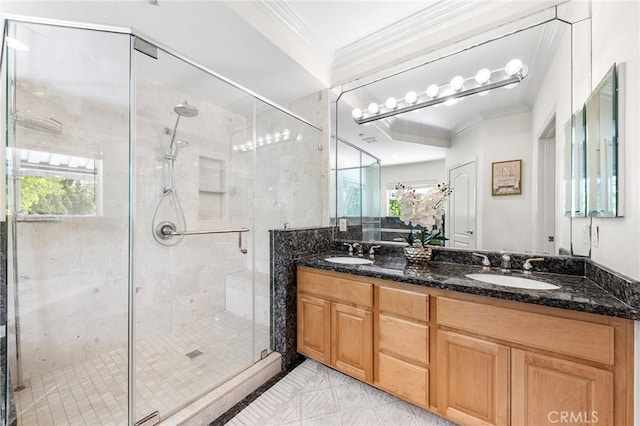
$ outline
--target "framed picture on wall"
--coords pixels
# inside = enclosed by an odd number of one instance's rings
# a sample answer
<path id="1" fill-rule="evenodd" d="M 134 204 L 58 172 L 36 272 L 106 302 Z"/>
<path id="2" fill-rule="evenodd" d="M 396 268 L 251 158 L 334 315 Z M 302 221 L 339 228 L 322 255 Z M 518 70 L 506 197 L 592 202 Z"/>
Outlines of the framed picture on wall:
<path id="1" fill-rule="evenodd" d="M 514 195 L 521 194 L 522 190 L 521 184 L 522 172 L 522 160 L 509 160 L 511 161 L 492 162 L 492 196 L 503 195 Z"/>

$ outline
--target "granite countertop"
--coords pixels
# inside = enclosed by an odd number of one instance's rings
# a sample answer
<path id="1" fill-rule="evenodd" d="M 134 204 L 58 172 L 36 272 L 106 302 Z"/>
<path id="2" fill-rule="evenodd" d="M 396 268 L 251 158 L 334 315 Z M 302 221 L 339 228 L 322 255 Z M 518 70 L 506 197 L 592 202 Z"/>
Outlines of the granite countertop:
<path id="1" fill-rule="evenodd" d="M 376 256 L 373 264 L 361 265 L 351 265 L 328 262 L 324 259 L 333 255 L 344 257 L 345 253 L 326 253 L 298 259 L 297 265 L 338 272 L 407 283 L 441 289 L 526 303 L 636 320 L 640 320 L 640 310 L 621 301 L 592 281 L 582 276 L 545 273 L 534 273 L 528 276 L 523 275 L 519 269 L 509 273 L 514 276 L 533 279 L 557 285 L 560 289 L 550 290 L 538 290 L 514 288 L 485 283 L 465 277 L 466 274 L 478 273 L 483 274 L 502 274 L 498 268 L 493 268 L 489 271 L 484 271 L 478 266 L 430 261 L 426 265 L 414 266 L 407 263 L 404 257 L 392 256 Z"/>

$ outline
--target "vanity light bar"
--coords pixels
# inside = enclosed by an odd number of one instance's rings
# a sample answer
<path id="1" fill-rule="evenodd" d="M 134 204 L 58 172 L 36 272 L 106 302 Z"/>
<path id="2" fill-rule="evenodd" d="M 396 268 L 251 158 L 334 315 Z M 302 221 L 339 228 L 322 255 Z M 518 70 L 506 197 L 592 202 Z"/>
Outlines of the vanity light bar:
<path id="1" fill-rule="evenodd" d="M 276 144 L 284 142 L 291 140 L 300 141 L 302 140 L 302 134 L 299 133 L 294 136 L 294 134 L 290 130 L 285 128 L 281 131 L 277 131 L 272 134 L 268 134 L 258 137 L 255 144 L 251 140 L 246 142 L 245 144 L 237 145 L 232 146 L 233 151 L 239 151 L 244 152 L 251 151 L 259 147 Z"/>
<path id="2" fill-rule="evenodd" d="M 398 101 L 394 98 L 390 98 L 383 104 L 371 103 L 364 111 L 358 108 L 353 109 L 352 116 L 356 124 L 362 124 L 423 108 L 449 102 L 455 103 L 459 99 L 476 94 L 482 95 L 491 90 L 503 87 L 512 88 L 528 75 L 528 67 L 517 58 L 508 62 L 506 67 L 493 70 L 482 69 L 474 76 L 466 79 L 460 76 L 453 77 L 450 83 L 440 86 L 433 84 L 428 87 L 425 93 L 419 95 L 412 91 L 408 92 L 403 99 Z"/>

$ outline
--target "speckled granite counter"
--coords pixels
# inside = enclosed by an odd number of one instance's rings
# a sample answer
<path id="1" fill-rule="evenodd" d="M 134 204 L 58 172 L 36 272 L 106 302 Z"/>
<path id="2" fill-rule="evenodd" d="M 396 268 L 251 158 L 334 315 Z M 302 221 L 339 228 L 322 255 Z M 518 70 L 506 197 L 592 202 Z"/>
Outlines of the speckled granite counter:
<path id="1" fill-rule="evenodd" d="M 477 273 L 501 274 L 500 269 L 494 268 L 490 271 L 482 271 L 480 267 L 462 264 L 438 262 L 433 261 L 419 267 L 408 265 L 403 257 L 389 256 L 381 256 L 376 258 L 373 264 L 363 265 L 348 265 L 329 262 L 325 260 L 331 254 L 327 253 L 298 259 L 296 265 L 381 279 L 407 283 L 435 288 L 546 306 L 637 320 L 640 320 L 640 309 L 624 303 L 594 282 L 582 276 L 545 273 L 536 273 L 527 277 L 560 286 L 557 290 L 537 290 L 514 288 L 484 283 L 465 277 L 466 274 Z M 519 270 L 512 270 L 511 275 L 525 277 Z M 343 252 L 334 255 L 344 256 Z"/>

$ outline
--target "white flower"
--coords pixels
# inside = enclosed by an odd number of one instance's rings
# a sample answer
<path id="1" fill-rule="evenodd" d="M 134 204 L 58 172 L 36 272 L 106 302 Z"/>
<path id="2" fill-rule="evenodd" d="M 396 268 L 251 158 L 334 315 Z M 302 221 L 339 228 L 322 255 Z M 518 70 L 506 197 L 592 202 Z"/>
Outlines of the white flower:
<path id="1" fill-rule="evenodd" d="M 409 225 L 421 225 L 426 231 L 431 232 L 434 226 L 441 226 L 443 222 L 443 207 L 451 191 L 447 186 L 443 184 L 436 187 L 431 187 L 423 194 L 418 193 L 413 189 L 398 183 L 394 196 L 399 202 L 401 211 L 400 220 Z"/>

